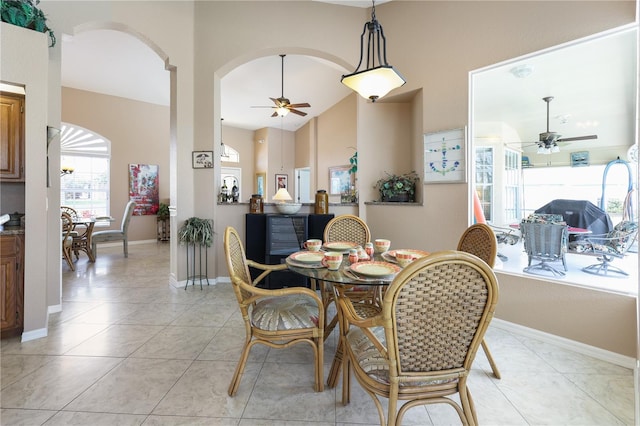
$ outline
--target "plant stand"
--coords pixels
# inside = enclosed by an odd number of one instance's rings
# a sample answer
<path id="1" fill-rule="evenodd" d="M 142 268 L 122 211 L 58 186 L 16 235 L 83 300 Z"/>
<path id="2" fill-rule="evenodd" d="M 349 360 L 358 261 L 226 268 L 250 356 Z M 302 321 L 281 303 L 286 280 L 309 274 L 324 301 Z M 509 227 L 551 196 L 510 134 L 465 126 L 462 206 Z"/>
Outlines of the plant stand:
<path id="1" fill-rule="evenodd" d="M 196 243 L 187 244 L 187 254 L 186 258 L 187 264 L 187 279 L 185 287 L 186 292 L 190 279 L 192 281 L 192 285 L 195 285 L 195 280 L 198 279 L 202 291 L 202 282 L 205 278 L 207 285 L 210 285 L 208 278 L 208 247 L 204 245 L 205 251 L 204 249 L 205 261 L 204 265 L 206 273 L 202 274 L 202 249 L 203 245 L 197 243 L 198 261 L 198 273 L 196 276 Z M 190 251 L 192 252 L 191 261 L 189 255 Z"/>
<path id="2" fill-rule="evenodd" d="M 157 218 L 157 240 L 159 241 L 166 242 L 170 240 L 170 222 L 168 218 Z"/>

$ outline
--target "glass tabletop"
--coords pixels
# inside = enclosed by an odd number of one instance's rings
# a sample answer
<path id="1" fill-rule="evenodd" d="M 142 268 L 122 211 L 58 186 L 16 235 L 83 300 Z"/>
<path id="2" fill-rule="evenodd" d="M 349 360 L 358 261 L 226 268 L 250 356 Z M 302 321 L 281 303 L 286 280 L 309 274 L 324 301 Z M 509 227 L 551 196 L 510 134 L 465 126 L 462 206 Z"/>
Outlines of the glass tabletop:
<path id="1" fill-rule="evenodd" d="M 335 271 L 330 270 L 325 267 L 313 267 L 309 265 L 301 265 L 295 264 L 287 259 L 287 266 L 291 271 L 309 278 L 338 284 L 359 285 L 357 286 L 366 285 L 378 286 L 381 285 L 389 285 L 393 280 L 396 274 L 383 277 L 369 277 L 355 274 L 350 269 L 350 264 L 346 255 L 339 269 Z M 374 258 L 374 260 L 384 260 L 380 259 Z"/>

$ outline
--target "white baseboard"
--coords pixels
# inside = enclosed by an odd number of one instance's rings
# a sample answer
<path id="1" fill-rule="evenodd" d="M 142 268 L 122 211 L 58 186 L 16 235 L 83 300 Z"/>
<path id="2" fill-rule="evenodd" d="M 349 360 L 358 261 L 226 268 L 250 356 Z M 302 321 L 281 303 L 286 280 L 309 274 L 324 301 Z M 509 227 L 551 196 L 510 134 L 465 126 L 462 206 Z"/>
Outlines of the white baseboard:
<path id="1" fill-rule="evenodd" d="M 124 241 L 120 240 L 118 241 L 102 243 L 97 243 L 98 247 L 122 247 Z M 139 245 L 144 244 L 157 243 L 158 241 L 154 239 L 150 239 L 152 240 L 144 240 L 130 241 L 129 240 L 128 245 Z"/>
<path id="2" fill-rule="evenodd" d="M 48 306 L 48 312 L 49 316 L 51 314 L 62 312 L 62 305 L 60 304 L 56 305 L 52 305 Z"/>
<path id="3" fill-rule="evenodd" d="M 170 285 L 176 288 L 180 288 L 184 289 L 187 284 L 187 280 L 177 281 L 175 277 L 171 277 L 170 281 Z M 221 278 L 208 278 L 209 285 L 216 285 L 221 282 L 228 282 L 230 283 L 230 280 L 227 276 L 225 281 L 225 277 Z M 190 279 L 189 282 L 189 286 L 194 286 L 199 287 L 200 283 L 199 278 L 194 281 Z M 208 284 L 205 278 L 202 278 L 202 285 L 204 286 Z"/>
<path id="4" fill-rule="evenodd" d="M 634 369 L 636 365 L 636 359 L 592 346 L 568 339 L 537 330 L 495 318 L 492 318 L 491 326 L 505 330 L 513 333 L 532 338 L 561 347 L 568 350 L 585 355 L 610 363 L 626 368 Z"/>
<path id="5" fill-rule="evenodd" d="M 48 329 L 46 328 L 41 328 L 43 329 L 38 329 L 27 332 L 23 332 L 21 338 L 21 342 L 25 342 L 45 337 L 47 337 L 48 333 Z"/>

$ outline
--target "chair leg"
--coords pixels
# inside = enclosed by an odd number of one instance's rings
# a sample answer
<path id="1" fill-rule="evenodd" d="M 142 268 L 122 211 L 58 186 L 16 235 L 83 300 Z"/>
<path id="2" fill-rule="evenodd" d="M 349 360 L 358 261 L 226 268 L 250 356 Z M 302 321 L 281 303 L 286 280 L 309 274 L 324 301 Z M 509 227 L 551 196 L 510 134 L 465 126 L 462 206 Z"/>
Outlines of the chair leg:
<path id="1" fill-rule="evenodd" d="M 127 258 L 128 258 L 128 241 L 126 237 L 125 237 L 123 241 L 124 251 L 124 257 Z"/>
<path id="2" fill-rule="evenodd" d="M 63 250 L 63 255 L 67 264 L 72 271 L 75 271 L 75 266 L 74 268 L 73 262 L 71 256 L 71 252 L 72 251 L 64 249 L 66 250 Z"/>
<path id="3" fill-rule="evenodd" d="M 497 379 L 501 379 L 501 375 L 497 366 L 489 349 L 487 344 L 486 343 L 485 339 L 483 339 L 481 343 L 481 345 L 486 356 L 492 369 L 494 375 Z"/>
<path id="4" fill-rule="evenodd" d="M 244 346 L 242 353 L 237 365 L 231 382 L 228 389 L 228 395 L 232 397 L 236 394 L 243 374 L 246 363 L 252 344 L 247 341 Z"/>

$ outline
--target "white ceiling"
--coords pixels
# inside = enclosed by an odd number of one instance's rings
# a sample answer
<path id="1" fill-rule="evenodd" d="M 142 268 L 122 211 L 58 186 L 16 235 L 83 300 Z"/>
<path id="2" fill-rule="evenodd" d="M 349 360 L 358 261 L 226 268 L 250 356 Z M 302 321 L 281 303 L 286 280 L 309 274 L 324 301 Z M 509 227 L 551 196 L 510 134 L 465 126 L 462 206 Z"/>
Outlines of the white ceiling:
<path id="1" fill-rule="evenodd" d="M 598 140 L 573 142 L 577 150 L 596 144 L 626 144 L 633 139 L 633 120 L 635 116 L 635 34 L 629 33 L 589 43 L 551 51 L 543 55 L 509 63 L 478 75 L 475 81 L 474 121 L 506 122 L 517 131 L 523 141 L 532 142 L 538 140 L 538 134 L 546 129 L 546 105 L 541 99 L 552 95 L 550 130 L 561 133 L 565 138 L 598 133 Z M 281 97 L 281 58 L 277 55 L 260 58 L 241 65 L 221 79 L 221 113 L 226 125 L 249 129 L 271 127 L 295 130 L 351 93 L 339 82 L 342 74 L 350 72 L 322 59 L 288 54 L 284 63 L 284 95 L 293 103 L 308 102 L 312 107 L 300 109 L 308 114 L 305 118 L 289 113 L 285 118 L 271 118 L 272 108 L 253 108 L 253 106 L 272 106 L 271 98 Z M 127 33 L 108 30 L 86 32 L 62 38 L 62 82 L 63 86 L 128 98 L 163 105 L 169 105 L 169 75 L 162 60 L 148 47 Z M 508 70 L 519 64 L 527 64 L 534 70 L 528 78 L 516 79 Z M 594 122 L 598 123 L 597 127 L 583 127 Z"/>

